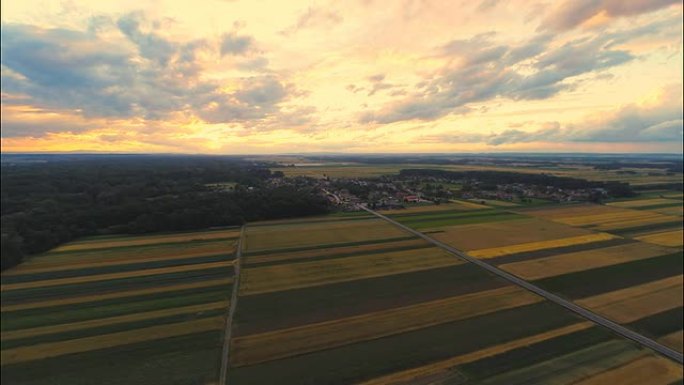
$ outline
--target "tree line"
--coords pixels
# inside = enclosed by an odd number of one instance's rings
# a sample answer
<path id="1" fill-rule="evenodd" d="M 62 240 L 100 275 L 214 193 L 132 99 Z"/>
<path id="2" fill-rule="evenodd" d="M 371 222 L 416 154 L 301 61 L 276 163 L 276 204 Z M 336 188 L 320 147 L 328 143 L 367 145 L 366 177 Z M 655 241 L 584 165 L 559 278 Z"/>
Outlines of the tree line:
<path id="1" fill-rule="evenodd" d="M 218 226 L 241 225 L 247 221 L 322 214 L 329 211 L 328 201 L 305 184 L 270 183 L 273 179 L 282 175 L 271 172 L 266 165 L 234 158 L 193 156 L 84 156 L 80 157 L 50 158 L 41 162 L 11 162 L 3 158 L 1 204 L 2 246 L 1 261 L 3 270 L 19 263 L 24 256 L 46 251 L 58 245 L 82 236 L 106 234 L 140 234 L 153 232 L 193 230 Z M 230 190 L 212 188 L 211 184 L 228 182 L 236 184 Z"/>

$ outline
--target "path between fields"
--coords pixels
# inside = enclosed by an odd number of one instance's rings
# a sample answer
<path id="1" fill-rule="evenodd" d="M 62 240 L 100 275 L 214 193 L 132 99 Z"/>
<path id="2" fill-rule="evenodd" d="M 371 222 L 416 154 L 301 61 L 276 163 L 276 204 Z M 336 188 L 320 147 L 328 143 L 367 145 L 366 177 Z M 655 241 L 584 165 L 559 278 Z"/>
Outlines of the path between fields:
<path id="1" fill-rule="evenodd" d="M 487 270 L 492 273 L 545 298 L 595 323 L 605 327 L 622 336 L 636 342 L 657 352 L 679 363 L 683 363 L 683 357 L 682 353 L 678 352 L 642 335 L 624 327 L 591 311 L 572 302 L 564 299 L 541 288 L 527 281 L 517 277 L 483 261 L 469 256 L 463 252 L 393 220 L 362 205 L 359 205 L 360 208 L 382 219 L 419 237 L 456 256 Z"/>
<path id="2" fill-rule="evenodd" d="M 225 385 L 227 382 L 227 375 L 229 363 L 230 347 L 232 324 L 237 305 L 240 281 L 241 258 L 242 254 L 242 244 L 246 226 L 243 224 L 236 248 L 233 279 L 232 293 L 225 327 L 221 366 L 220 371 L 219 385 Z"/>

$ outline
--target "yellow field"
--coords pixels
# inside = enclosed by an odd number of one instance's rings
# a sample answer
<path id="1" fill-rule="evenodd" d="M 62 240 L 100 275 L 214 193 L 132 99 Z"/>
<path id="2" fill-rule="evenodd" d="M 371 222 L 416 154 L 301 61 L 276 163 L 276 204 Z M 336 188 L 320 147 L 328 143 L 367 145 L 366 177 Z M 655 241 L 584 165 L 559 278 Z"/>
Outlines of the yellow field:
<path id="1" fill-rule="evenodd" d="M 439 324 L 477 316 L 501 310 L 538 302 L 543 299 L 519 287 L 509 286 L 503 288 L 449 298 L 393 309 L 325 322 L 269 332 L 233 339 L 233 347 L 232 364 L 236 366 L 250 365 L 319 350 L 410 331 Z"/>
<path id="2" fill-rule="evenodd" d="M 648 211 L 628 210 L 620 210 L 620 211 L 609 213 L 585 215 L 560 218 L 554 219 L 555 221 L 573 226 L 605 225 L 621 222 L 630 221 L 646 220 L 663 216 L 657 213 L 653 213 Z"/>
<path id="3" fill-rule="evenodd" d="M 24 263 L 3 273 L 2 276 L 14 276 L 18 275 L 60 271 L 98 267 L 124 265 L 134 263 L 140 263 L 160 261 L 168 261 L 180 259 L 185 259 L 191 257 L 200 257 L 218 255 L 215 251 L 192 256 L 184 255 L 156 256 L 146 257 L 139 257 L 132 259 L 99 259 L 95 262 L 92 258 L 85 262 L 79 263 L 67 263 L 60 265 L 51 264 L 47 266 L 40 264 L 30 264 Z M 223 245 L 221 248 L 221 254 L 232 255 L 235 251 L 235 245 Z"/>
<path id="4" fill-rule="evenodd" d="M 679 230 L 663 232 L 651 234 L 635 237 L 635 239 L 645 242 L 651 243 L 664 246 L 677 247 L 683 245 L 684 230 L 680 229 Z"/>
<path id="5" fill-rule="evenodd" d="M 629 208 L 636 208 L 650 206 L 669 204 L 673 204 L 682 203 L 681 201 L 672 199 L 658 198 L 654 198 L 650 199 L 633 200 L 618 202 L 607 203 L 608 206 L 616 207 Z"/>
<path id="6" fill-rule="evenodd" d="M 527 280 L 534 280 L 579 271 L 659 256 L 675 252 L 675 250 L 644 243 L 634 243 L 603 248 L 563 254 L 537 259 L 500 265 L 500 268 Z"/>
<path id="7" fill-rule="evenodd" d="M 579 305 L 590 308 L 603 315 L 619 323 L 629 323 L 648 316 L 677 307 L 681 307 L 684 301 L 682 296 L 683 288 L 683 276 L 672 277 L 594 296 L 576 301 Z"/>
<path id="8" fill-rule="evenodd" d="M 385 242 L 376 244 L 372 244 L 353 246 L 333 247 L 327 248 L 271 254 L 251 256 L 247 257 L 247 261 L 251 263 L 259 263 L 289 260 L 295 260 L 304 259 L 312 257 L 337 253 L 355 253 L 362 254 L 365 252 L 380 250 L 391 247 L 412 247 L 427 244 L 427 242 L 421 239 L 411 239 L 409 240 L 392 242 L 390 243 Z"/>
<path id="9" fill-rule="evenodd" d="M 677 216 L 683 216 L 684 214 L 684 206 L 674 206 L 672 207 L 668 207 L 653 209 L 649 209 L 649 211 L 655 212 L 666 215 Z"/>
<path id="10" fill-rule="evenodd" d="M 394 274 L 460 264 L 465 262 L 437 248 L 411 250 L 331 259 L 327 260 L 304 262 L 243 269 L 240 290 L 240 295 L 248 295 L 297 288 L 324 285 L 333 283 Z"/>
<path id="11" fill-rule="evenodd" d="M 517 244 L 503 247 L 499 247 L 475 250 L 468 251 L 468 254 L 479 259 L 485 259 L 503 256 L 518 253 L 554 248 L 576 245 L 602 241 L 618 238 L 619 237 L 606 233 L 597 233 L 593 234 L 583 235 L 578 236 L 545 241 Z"/>
<path id="12" fill-rule="evenodd" d="M 603 205 L 585 203 L 579 204 L 560 205 L 549 207 L 527 208 L 518 209 L 514 211 L 523 214 L 552 220 L 589 215 L 605 214 L 618 212 L 629 211 L 624 209 L 615 208 Z"/>
<path id="13" fill-rule="evenodd" d="M 178 266 L 159 268 L 139 270 L 115 273 L 93 275 L 54 279 L 25 282 L 10 284 L 4 284 L 0 285 L 0 290 L 4 291 L 31 288 L 56 286 L 61 285 L 74 284 L 107 280 L 125 278 L 137 277 L 198 270 L 231 266 L 234 261 L 225 261 L 221 262 L 216 262 Z"/>
<path id="14" fill-rule="evenodd" d="M 209 240 L 225 238 L 239 238 L 240 231 L 232 228 L 231 230 L 217 231 L 183 233 L 168 235 L 144 236 L 134 236 L 114 239 L 92 240 L 87 240 L 71 243 L 55 248 L 51 252 L 71 251 L 104 248 L 130 246 L 137 246 L 164 243 L 189 242 L 199 240 Z"/>
<path id="15" fill-rule="evenodd" d="M 574 384 L 576 385 L 604 385 L 609 384 L 632 385 L 641 385 L 645 384 L 654 385 L 668 385 L 682 378 L 682 366 L 670 360 L 659 357 L 647 356 L 633 361 L 614 369 L 609 370 Z"/>
<path id="16" fill-rule="evenodd" d="M 440 361 L 416 368 L 394 373 L 363 382 L 358 385 L 404 385 L 414 383 L 422 383 L 420 379 L 430 378 L 441 373 L 446 372 L 455 366 L 473 362 L 488 357 L 496 355 L 544 341 L 550 339 L 593 327 L 592 322 L 581 322 L 528 337 L 512 341 L 477 351 Z"/>
<path id="17" fill-rule="evenodd" d="M 425 168 L 458 171 L 481 171 L 485 170 L 537 174 L 543 173 L 558 176 L 572 177 L 597 181 L 619 181 L 628 182 L 633 185 L 659 183 L 681 182 L 681 174 L 668 175 L 660 169 L 637 169 L 609 170 L 597 170 L 587 166 L 568 166 L 563 169 L 554 168 L 486 165 L 481 164 L 471 165 L 417 164 L 376 164 L 370 165 L 366 164 L 350 163 L 341 164 L 337 163 L 326 163 L 307 166 L 270 168 L 274 171 L 281 171 L 287 176 L 307 176 L 321 179 L 325 176 L 336 178 L 343 177 L 373 177 L 391 174 L 398 174 L 401 169 Z M 634 174 L 617 173 L 624 170 L 634 171 Z"/>
<path id="18" fill-rule="evenodd" d="M 2 311 L 5 312 L 63 305 L 84 303 L 119 298 L 158 293 L 164 293 L 174 291 L 189 289 L 231 284 L 234 278 L 230 278 L 218 279 L 192 283 L 176 285 L 161 285 L 158 287 L 120 291 L 112 293 L 79 296 L 75 297 L 61 298 L 43 301 L 39 301 L 10 305 L 2 305 Z"/>
<path id="19" fill-rule="evenodd" d="M 657 340 L 669 347 L 681 352 L 683 351 L 683 343 L 684 331 L 679 329 L 679 331 L 671 333 Z"/>
<path id="20" fill-rule="evenodd" d="M 287 225 L 247 227 L 245 243 L 245 250 L 252 252 L 264 250 L 315 246 L 339 243 L 347 243 L 410 236 L 407 232 L 379 219 L 331 222 L 323 224 L 311 223 L 303 223 Z"/>
<path id="21" fill-rule="evenodd" d="M 648 225 L 652 225 L 680 221 L 682 220 L 677 217 L 668 216 L 655 213 L 652 216 L 639 218 L 626 220 L 618 220 L 600 224 L 591 229 L 607 231 L 612 230 L 617 230 Z"/>
<path id="22" fill-rule="evenodd" d="M 87 251 L 53 255 L 48 254 L 36 258 L 32 258 L 2 274 L 12 274 L 12 275 L 45 271 L 65 270 L 89 267 L 103 266 L 102 263 L 134 263 L 140 261 L 147 261 L 196 257 L 216 255 L 231 255 L 234 251 L 234 242 L 213 242 L 201 245 L 183 244 L 168 246 L 167 245 L 151 248 L 130 248 Z"/>
<path id="23" fill-rule="evenodd" d="M 57 342 L 53 342 L 2 350 L 0 353 L 2 365 L 6 365 L 76 353 L 84 352 L 140 342 L 196 333 L 212 330 L 221 330 L 226 322 L 223 316 L 149 327 L 127 331 Z"/>
<path id="24" fill-rule="evenodd" d="M 62 324 L 39 327 L 3 332 L 1 338 L 3 341 L 37 336 L 49 334 L 53 334 L 83 329 L 103 326 L 126 322 L 145 320 L 164 317 L 181 314 L 201 313 L 205 311 L 221 309 L 227 309 L 230 301 L 219 301 L 210 303 L 143 312 L 105 318 Z"/>
<path id="25" fill-rule="evenodd" d="M 495 248 L 526 243 L 547 241 L 556 239 L 581 236 L 593 234 L 591 231 L 535 218 L 526 218 L 526 219 L 491 222 L 444 227 L 443 232 L 432 234 L 433 238 L 463 250 L 473 250 Z"/>

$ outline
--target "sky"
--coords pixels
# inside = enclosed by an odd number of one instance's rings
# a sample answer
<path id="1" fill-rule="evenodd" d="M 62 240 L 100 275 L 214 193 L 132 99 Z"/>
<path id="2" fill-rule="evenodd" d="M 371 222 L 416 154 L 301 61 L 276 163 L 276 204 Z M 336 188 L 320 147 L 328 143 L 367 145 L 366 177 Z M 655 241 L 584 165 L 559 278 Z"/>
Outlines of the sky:
<path id="1" fill-rule="evenodd" d="M 21 0 L 1 2 L 1 115 L 3 152 L 109 152 L 259 154 L 331 152 L 370 153 L 525 152 L 681 152 L 683 136 L 682 89 L 682 2 L 669 0 L 471 0 L 227 1 L 223 0 L 177 1 L 160 0 L 74 1 Z"/>

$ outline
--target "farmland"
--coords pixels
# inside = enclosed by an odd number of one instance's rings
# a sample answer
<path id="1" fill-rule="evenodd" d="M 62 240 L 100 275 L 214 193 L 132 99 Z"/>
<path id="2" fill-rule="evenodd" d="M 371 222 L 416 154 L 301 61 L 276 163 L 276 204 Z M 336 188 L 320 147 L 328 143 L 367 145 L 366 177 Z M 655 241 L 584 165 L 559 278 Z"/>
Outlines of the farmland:
<path id="1" fill-rule="evenodd" d="M 578 204 L 566 205 L 548 205 L 537 207 L 513 207 L 493 210 L 491 215 L 486 214 L 488 210 L 475 211 L 455 216 L 449 221 L 435 212 L 416 220 L 411 214 L 392 214 L 392 218 L 414 229 L 425 231 L 421 223 L 433 223 L 426 232 L 432 237 L 537 285 L 583 306 L 681 352 L 682 288 L 682 218 L 653 211 L 664 206 L 681 205 L 681 201 L 659 198 L 645 198 L 617 202 L 607 205 Z"/>
<path id="2" fill-rule="evenodd" d="M 107 235 L 79 239 L 35 256 L 2 274 L 2 377 L 10 383 L 25 384 L 154 383 L 219 384 L 223 372 L 229 384 L 404 384 L 547 384 L 650 383 L 667 385 L 683 381 L 681 365 L 488 271 L 368 212 L 339 211 L 333 214 L 249 222 L 243 227 L 176 233 L 158 233 L 141 236 Z M 516 276 L 677 351 L 682 351 L 682 248 L 681 197 L 675 192 L 657 191 L 600 204 L 520 200 L 451 198 L 434 203 L 423 201 L 381 212 L 402 224 Z M 641 178 L 641 174 L 622 174 L 580 166 L 553 169 L 555 174 L 589 177 Z M 338 163 L 337 168 L 362 173 L 385 172 L 384 166 L 364 167 Z M 471 169 L 471 165 L 444 165 L 445 169 Z M 515 172 L 539 172 L 520 165 Z M 512 167 L 491 166 L 495 171 Z M 651 180 L 671 178 L 664 174 Z"/>
<path id="3" fill-rule="evenodd" d="M 599 181 L 623 181 L 634 185 L 679 182 L 681 183 L 681 175 L 675 174 L 671 175 L 663 170 L 652 168 L 613 170 L 600 170 L 589 166 L 576 164 L 568 164 L 563 167 L 533 167 L 518 165 L 513 166 L 499 165 L 462 165 L 454 164 L 448 165 L 423 163 L 419 164 L 411 163 L 397 163 L 377 164 L 326 162 L 327 163 L 304 164 L 294 167 L 275 167 L 270 169 L 274 171 L 280 171 L 289 176 L 305 176 L 317 178 L 332 177 L 365 178 L 396 174 L 403 169 L 427 168 L 451 171 L 499 171 L 541 174 L 543 173 L 556 176 L 580 178 Z M 630 171 L 625 173 L 619 171 Z"/>
<path id="4" fill-rule="evenodd" d="M 223 332 L 232 287 L 235 246 L 240 234 L 239 229 L 167 234 L 137 237 L 103 237 L 86 239 L 66 245 L 31 259 L 2 275 L 2 381 L 23 384 L 41 383 L 68 384 L 178 382 L 183 383 L 214 382 L 218 377 Z M 112 360 L 112 354 L 122 359 Z"/>
<path id="5" fill-rule="evenodd" d="M 390 230 L 387 222 L 377 219 L 350 220 L 351 216 L 338 216 L 333 220 L 312 219 L 248 224 L 246 228 L 239 298 L 233 326 L 228 381 L 235 384 L 344 384 L 353 383 L 376 384 L 430 383 L 438 381 L 518 383 L 548 365 L 543 382 L 566 383 L 602 376 L 642 358 L 647 364 L 669 369 L 663 376 L 672 382 L 682 378 L 681 367 L 617 337 L 534 294 L 512 285 L 397 228 Z M 429 231 L 442 228 L 484 226 L 498 230 L 505 223 L 520 222 L 544 233 L 531 236 L 503 236 L 510 241 L 541 242 L 550 236 L 560 239 L 585 236 L 588 244 L 615 242 L 619 237 L 487 208 L 463 211 L 456 206 L 442 205 L 429 211 L 419 206 L 393 214 L 401 221 L 414 225 L 429 223 Z M 313 244 L 304 234 L 310 230 L 325 233 L 320 243 Z M 347 225 L 354 222 L 363 227 L 376 226 L 376 231 L 359 231 Z M 644 244 L 654 249 L 653 254 L 671 251 L 660 246 Z M 540 249 L 569 247 L 567 241 Z M 473 240 L 474 245 L 488 245 L 483 241 Z"/>

